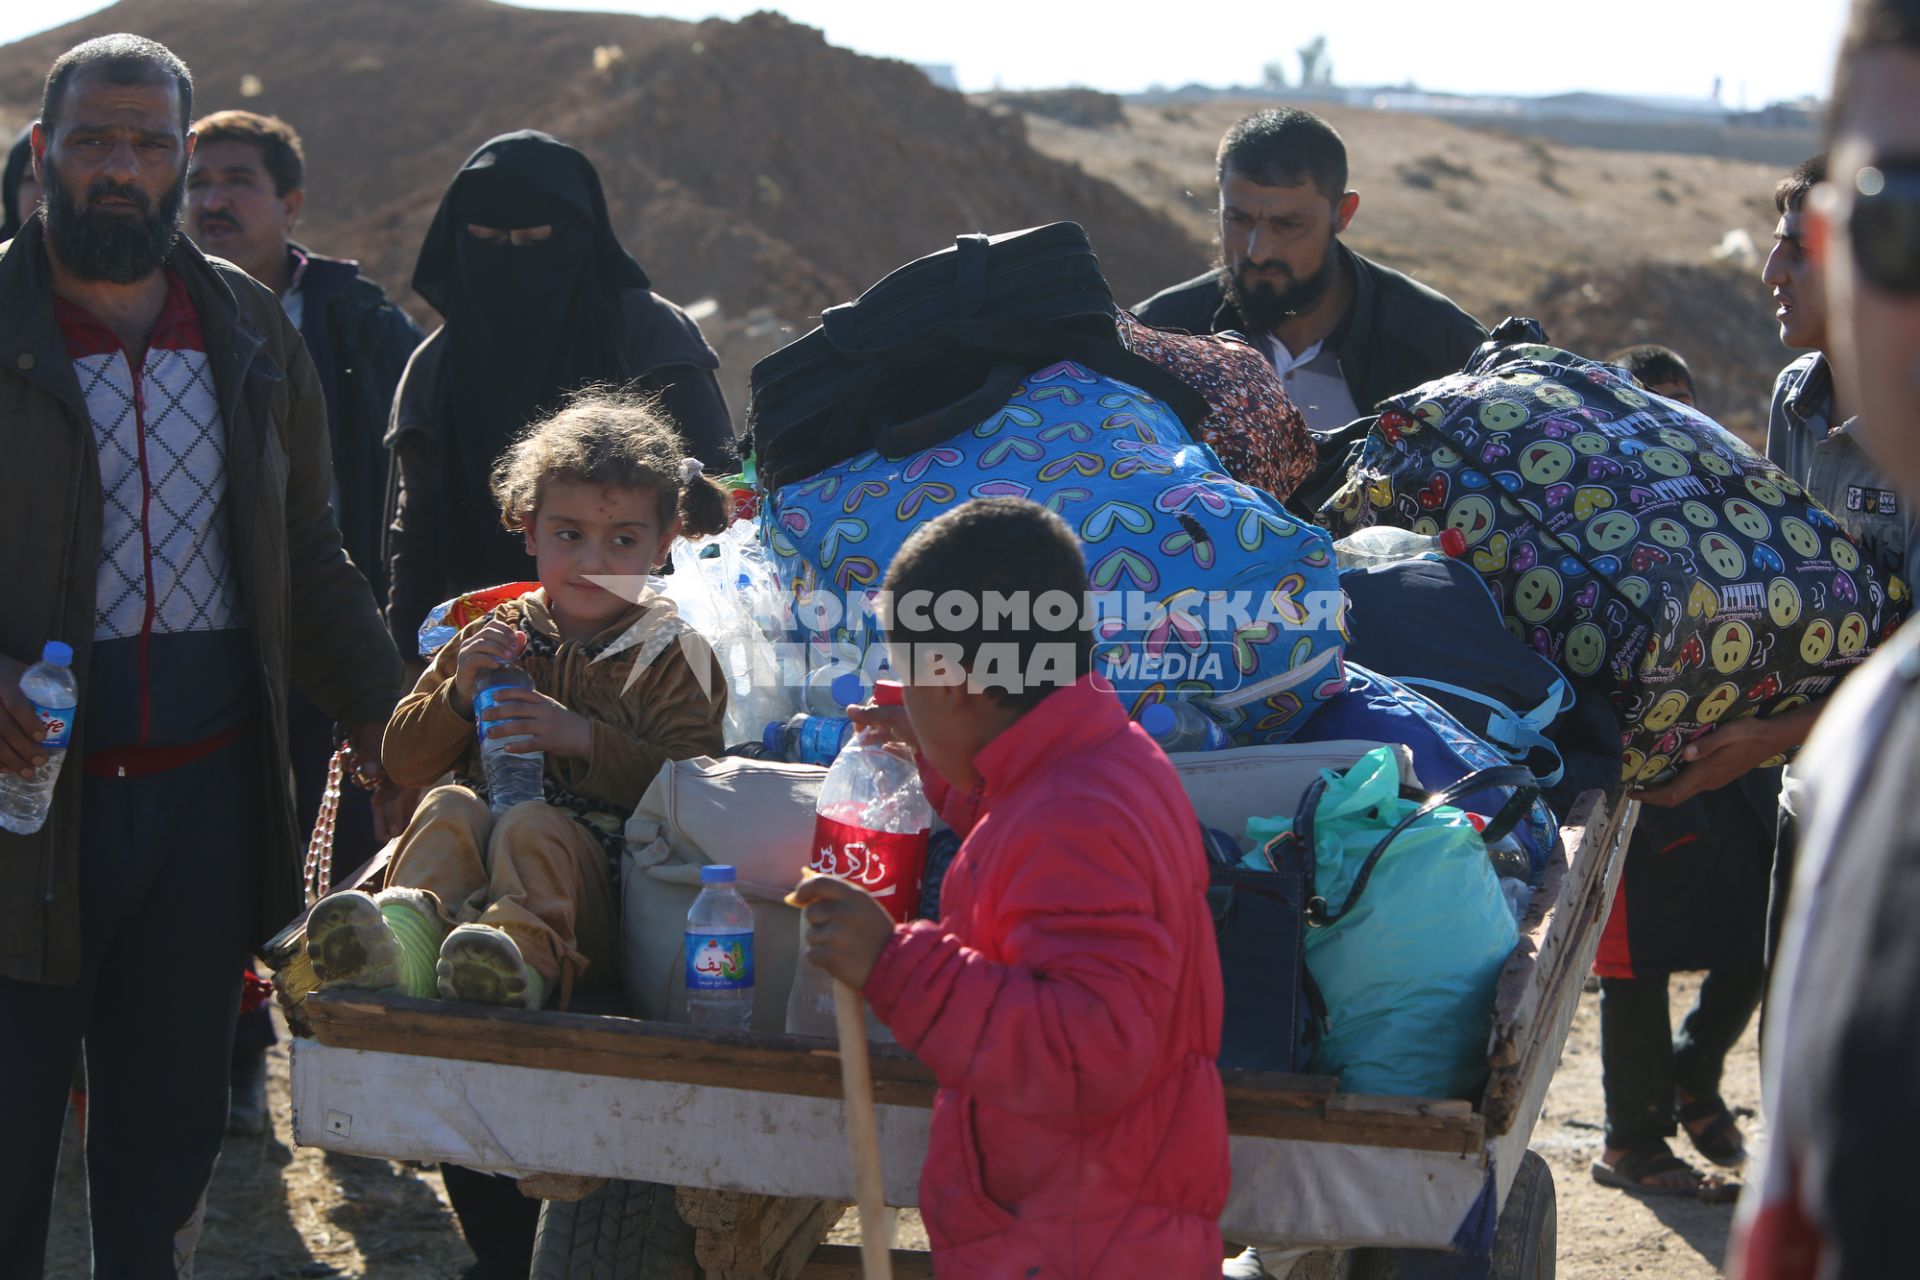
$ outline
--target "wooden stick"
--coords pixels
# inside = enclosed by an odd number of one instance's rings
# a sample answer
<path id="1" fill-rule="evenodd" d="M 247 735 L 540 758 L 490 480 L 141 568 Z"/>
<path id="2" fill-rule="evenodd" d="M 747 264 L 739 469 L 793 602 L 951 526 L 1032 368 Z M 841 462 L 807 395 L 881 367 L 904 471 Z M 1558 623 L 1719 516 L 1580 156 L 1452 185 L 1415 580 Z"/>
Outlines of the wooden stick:
<path id="1" fill-rule="evenodd" d="M 862 997 L 842 981 L 834 980 L 836 1016 L 851 1161 L 853 1168 L 861 1229 L 861 1251 L 864 1280 L 891 1280 L 890 1222 L 886 1209 Z"/>

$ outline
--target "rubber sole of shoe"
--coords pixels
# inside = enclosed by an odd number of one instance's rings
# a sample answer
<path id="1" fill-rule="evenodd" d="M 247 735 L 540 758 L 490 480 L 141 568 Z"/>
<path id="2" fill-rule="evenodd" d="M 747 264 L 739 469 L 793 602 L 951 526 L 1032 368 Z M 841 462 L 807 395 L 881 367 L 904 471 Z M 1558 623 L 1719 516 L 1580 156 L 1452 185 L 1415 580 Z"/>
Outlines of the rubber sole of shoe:
<path id="1" fill-rule="evenodd" d="M 447 936 L 437 964 L 439 993 L 446 1000 L 519 1008 L 531 1007 L 529 975 L 525 961 L 514 942 L 497 928 L 463 925 Z"/>
<path id="2" fill-rule="evenodd" d="M 313 907 L 307 922 L 307 953 L 315 974 L 322 984 L 380 991 L 400 981 L 400 954 L 391 931 L 372 896 L 350 890 L 327 897 Z"/>

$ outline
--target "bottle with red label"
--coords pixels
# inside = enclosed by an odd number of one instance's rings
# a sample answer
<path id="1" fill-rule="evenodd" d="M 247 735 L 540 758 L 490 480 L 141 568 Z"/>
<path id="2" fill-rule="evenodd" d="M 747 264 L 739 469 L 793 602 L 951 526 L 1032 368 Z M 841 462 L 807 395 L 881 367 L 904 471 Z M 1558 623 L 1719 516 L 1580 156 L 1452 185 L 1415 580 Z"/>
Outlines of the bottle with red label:
<path id="1" fill-rule="evenodd" d="M 870 728 L 859 731 L 835 759 L 821 787 L 809 865 L 814 872 L 839 878 L 869 891 L 897 923 L 918 918 L 920 888 L 933 814 L 926 798 L 912 749 L 883 732 Z M 801 953 L 788 1003 L 787 1026 L 789 1033 L 828 1036 L 836 1034 L 832 978 L 806 960 L 803 925 Z M 903 689 L 897 681 L 878 681 L 873 700 L 879 706 L 903 706 Z M 870 1039 L 892 1039 L 870 1011 L 867 1016 Z"/>

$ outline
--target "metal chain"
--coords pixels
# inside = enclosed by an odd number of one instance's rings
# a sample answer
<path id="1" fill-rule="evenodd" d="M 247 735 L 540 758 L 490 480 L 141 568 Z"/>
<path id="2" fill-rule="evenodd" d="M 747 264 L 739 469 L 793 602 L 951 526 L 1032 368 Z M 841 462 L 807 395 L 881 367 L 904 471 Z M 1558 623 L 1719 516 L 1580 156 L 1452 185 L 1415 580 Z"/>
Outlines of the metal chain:
<path id="1" fill-rule="evenodd" d="M 344 746 L 336 750 L 330 761 L 326 784 L 306 852 L 304 881 L 308 906 L 317 902 L 331 891 L 332 867 L 335 831 L 346 759 L 350 752 Z"/>

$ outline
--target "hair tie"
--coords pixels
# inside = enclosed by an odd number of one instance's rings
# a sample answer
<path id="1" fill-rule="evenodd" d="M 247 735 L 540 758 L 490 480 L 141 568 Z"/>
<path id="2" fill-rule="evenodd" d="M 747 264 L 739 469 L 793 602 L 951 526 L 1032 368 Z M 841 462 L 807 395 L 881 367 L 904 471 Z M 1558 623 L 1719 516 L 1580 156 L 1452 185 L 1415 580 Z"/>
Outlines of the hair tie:
<path id="1" fill-rule="evenodd" d="M 694 457 L 684 457 L 681 463 L 680 480 L 683 485 L 690 484 L 704 475 L 704 467 L 701 461 Z"/>

